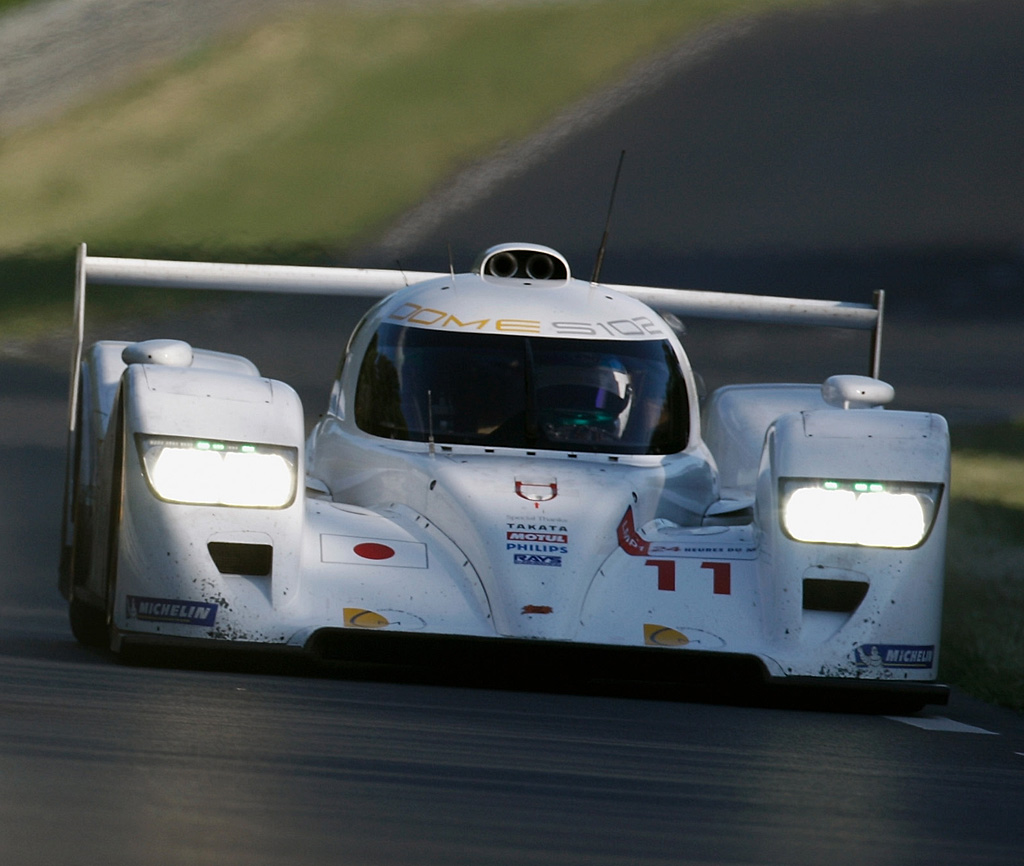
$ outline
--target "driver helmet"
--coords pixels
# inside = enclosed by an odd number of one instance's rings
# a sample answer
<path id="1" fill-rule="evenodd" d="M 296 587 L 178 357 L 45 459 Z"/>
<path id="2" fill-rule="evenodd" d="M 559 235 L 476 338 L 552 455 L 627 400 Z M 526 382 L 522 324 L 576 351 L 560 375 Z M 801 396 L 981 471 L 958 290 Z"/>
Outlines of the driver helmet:
<path id="1" fill-rule="evenodd" d="M 621 439 L 628 423 L 633 401 L 633 387 L 629 371 L 619 359 L 613 356 L 601 356 L 595 359 L 593 355 L 586 358 L 578 358 L 574 364 L 550 369 L 547 376 L 541 376 L 541 387 L 550 387 L 558 396 L 551 395 L 557 405 L 551 406 L 562 420 L 552 422 L 555 427 L 571 425 L 576 427 L 575 435 L 581 435 L 586 427 L 602 438 Z"/>
<path id="2" fill-rule="evenodd" d="M 603 359 L 595 371 L 595 401 L 594 408 L 605 411 L 614 416 L 613 426 L 616 438 L 621 438 L 627 424 L 632 406 L 633 390 L 630 374 L 618 358 L 608 357 Z"/>

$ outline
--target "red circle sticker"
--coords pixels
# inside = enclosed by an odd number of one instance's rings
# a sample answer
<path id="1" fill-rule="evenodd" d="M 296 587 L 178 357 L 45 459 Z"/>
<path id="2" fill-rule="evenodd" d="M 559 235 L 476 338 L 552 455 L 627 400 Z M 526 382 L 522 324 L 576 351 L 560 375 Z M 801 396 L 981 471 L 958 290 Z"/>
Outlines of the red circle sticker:
<path id="1" fill-rule="evenodd" d="M 386 545 L 372 542 L 366 542 L 355 545 L 354 551 L 359 557 L 372 560 L 383 560 L 391 558 L 395 555 L 395 550 Z"/>

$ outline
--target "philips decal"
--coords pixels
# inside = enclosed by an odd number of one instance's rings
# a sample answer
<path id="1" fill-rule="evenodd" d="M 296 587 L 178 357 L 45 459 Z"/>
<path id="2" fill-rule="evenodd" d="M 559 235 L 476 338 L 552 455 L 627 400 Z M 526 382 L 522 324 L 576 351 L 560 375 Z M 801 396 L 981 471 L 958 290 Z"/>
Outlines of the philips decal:
<path id="1" fill-rule="evenodd" d="M 564 545 L 545 544 L 521 543 L 508 542 L 506 545 L 506 550 L 546 554 L 564 554 L 568 553 L 568 548 Z"/>

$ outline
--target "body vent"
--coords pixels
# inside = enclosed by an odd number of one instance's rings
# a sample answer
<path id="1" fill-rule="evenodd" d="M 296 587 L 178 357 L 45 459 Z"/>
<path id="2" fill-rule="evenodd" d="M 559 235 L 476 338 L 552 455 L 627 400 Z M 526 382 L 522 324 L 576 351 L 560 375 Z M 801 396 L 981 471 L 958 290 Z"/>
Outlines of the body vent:
<path id="1" fill-rule="evenodd" d="M 272 569 L 273 549 L 272 545 L 228 542 L 208 542 L 208 550 L 219 571 L 224 574 L 255 576 L 269 576 Z"/>
<path id="2" fill-rule="evenodd" d="M 477 260 L 473 269 L 476 273 L 486 276 L 520 280 L 529 282 L 564 281 L 570 278 L 570 270 L 567 262 L 557 251 L 544 246 L 528 244 L 504 244 L 487 249 Z"/>
<path id="3" fill-rule="evenodd" d="M 803 609 L 808 610 L 844 613 L 853 613 L 865 597 L 869 586 L 866 582 L 810 578 L 803 581 Z"/>

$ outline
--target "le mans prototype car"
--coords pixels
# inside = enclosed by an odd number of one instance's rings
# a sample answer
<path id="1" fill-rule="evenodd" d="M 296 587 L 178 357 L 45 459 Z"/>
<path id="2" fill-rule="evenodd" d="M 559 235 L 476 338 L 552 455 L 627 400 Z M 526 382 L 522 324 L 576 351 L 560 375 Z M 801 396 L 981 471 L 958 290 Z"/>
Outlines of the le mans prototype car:
<path id="1" fill-rule="evenodd" d="M 483 252 L 469 274 L 217 264 L 94 257 L 80 247 L 60 586 L 77 639 L 116 650 L 153 645 L 293 649 L 331 660 L 395 663 L 445 659 L 486 668 L 507 652 L 528 668 L 688 683 L 754 672 L 762 683 L 944 704 L 948 693 L 937 677 L 949 477 L 949 438 L 942 416 L 887 409 L 894 389 L 876 377 L 883 305 L 611 285 L 573 278 L 566 258 L 548 247 L 506 243 Z M 262 377 L 250 360 L 173 340 L 101 341 L 86 350 L 82 341 L 86 283 L 327 293 L 380 297 L 349 338 L 324 414 L 307 437 L 301 401 L 287 384 Z M 676 315 L 844 327 L 872 331 L 871 375 L 836 375 L 819 384 L 740 384 L 718 388 L 704 401 L 673 321 Z"/>

